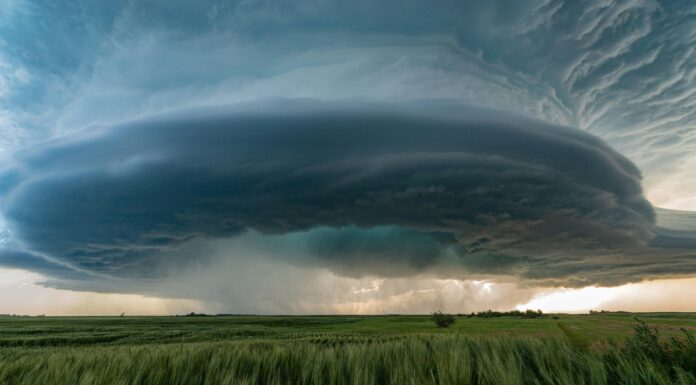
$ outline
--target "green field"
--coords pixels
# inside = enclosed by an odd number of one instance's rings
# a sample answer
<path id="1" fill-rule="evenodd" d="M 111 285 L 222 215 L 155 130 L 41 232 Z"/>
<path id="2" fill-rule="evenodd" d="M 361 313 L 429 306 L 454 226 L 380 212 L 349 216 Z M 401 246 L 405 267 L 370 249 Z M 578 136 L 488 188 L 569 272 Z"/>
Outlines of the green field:
<path id="1" fill-rule="evenodd" d="M 650 326 L 660 331 L 660 342 L 634 335 L 635 322 L 633 314 L 611 313 L 590 315 L 561 315 L 536 319 L 510 318 L 459 318 L 451 328 L 438 329 L 428 316 L 180 317 L 0 317 L 0 384 L 7 384 L 327 384 L 686 384 L 696 384 L 696 346 L 681 329 L 696 330 L 696 313 L 646 313 L 637 315 Z"/>

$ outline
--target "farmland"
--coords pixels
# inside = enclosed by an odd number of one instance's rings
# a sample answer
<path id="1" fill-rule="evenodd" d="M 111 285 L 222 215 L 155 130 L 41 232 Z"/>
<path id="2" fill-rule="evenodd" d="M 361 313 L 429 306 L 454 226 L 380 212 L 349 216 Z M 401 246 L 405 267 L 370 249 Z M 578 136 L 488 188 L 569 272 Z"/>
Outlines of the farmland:
<path id="1" fill-rule="evenodd" d="M 455 324 L 445 329 L 437 328 L 428 316 L 320 316 L 96 317 L 0 317 L 0 384 L 313 384 L 649 384 L 696 383 L 696 347 L 682 330 L 696 330 L 696 313 L 646 313 L 637 315 L 652 329 L 659 331 L 659 342 L 636 338 L 634 313 L 607 313 L 588 315 L 560 315 L 535 319 L 458 317 Z"/>

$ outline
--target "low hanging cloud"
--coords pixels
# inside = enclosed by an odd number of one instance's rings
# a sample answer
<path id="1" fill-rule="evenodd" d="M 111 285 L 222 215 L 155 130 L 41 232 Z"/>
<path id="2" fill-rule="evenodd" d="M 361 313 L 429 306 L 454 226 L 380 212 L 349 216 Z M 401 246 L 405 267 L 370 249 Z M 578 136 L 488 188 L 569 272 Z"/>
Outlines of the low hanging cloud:
<path id="1" fill-rule="evenodd" d="M 437 277 L 511 276 L 564 285 L 613 284 L 655 276 L 696 272 L 695 254 L 684 248 L 683 236 L 666 237 L 655 224 L 655 212 L 642 195 L 640 171 L 628 160 L 590 133 L 517 116 L 435 101 L 394 104 L 331 103 L 308 100 L 278 100 L 181 111 L 96 128 L 19 151 L 0 178 L 2 209 L 15 249 L 84 274 L 118 279 L 158 280 L 220 257 L 221 246 L 235 258 L 275 258 L 289 263 L 329 269 L 339 275 L 405 277 L 426 274 Z M 59 280 L 65 277 L 44 269 L 46 274 Z"/>

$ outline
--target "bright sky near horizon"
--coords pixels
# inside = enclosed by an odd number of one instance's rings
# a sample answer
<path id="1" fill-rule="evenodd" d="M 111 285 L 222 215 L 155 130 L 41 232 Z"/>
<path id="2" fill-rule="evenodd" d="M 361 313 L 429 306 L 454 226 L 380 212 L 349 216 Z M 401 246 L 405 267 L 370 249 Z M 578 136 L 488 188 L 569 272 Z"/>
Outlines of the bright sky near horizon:
<path id="1" fill-rule="evenodd" d="M 696 290 L 696 75 L 696 4 L 682 1 L 628 0 L 497 0 L 485 2 L 262 0 L 84 1 L 0 0 L 0 309 L 0 313 L 61 314 L 164 314 L 196 311 L 230 313 L 409 313 L 524 308 L 574 312 L 590 310 L 696 310 L 696 302 L 684 294 Z"/>

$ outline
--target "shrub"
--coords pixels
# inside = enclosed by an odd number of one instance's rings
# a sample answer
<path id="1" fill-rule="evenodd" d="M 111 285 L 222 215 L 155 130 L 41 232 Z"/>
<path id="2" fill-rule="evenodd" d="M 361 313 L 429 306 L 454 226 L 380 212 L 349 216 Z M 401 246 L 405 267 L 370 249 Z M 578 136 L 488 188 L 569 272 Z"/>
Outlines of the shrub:
<path id="1" fill-rule="evenodd" d="M 450 326 L 452 324 L 454 324 L 456 319 L 454 315 L 450 314 L 443 313 L 440 311 L 438 311 L 433 313 L 433 317 L 432 315 L 433 320 L 439 328 L 446 328 Z"/>

